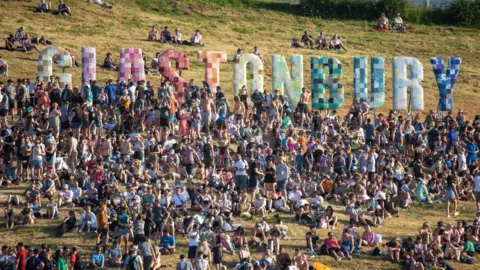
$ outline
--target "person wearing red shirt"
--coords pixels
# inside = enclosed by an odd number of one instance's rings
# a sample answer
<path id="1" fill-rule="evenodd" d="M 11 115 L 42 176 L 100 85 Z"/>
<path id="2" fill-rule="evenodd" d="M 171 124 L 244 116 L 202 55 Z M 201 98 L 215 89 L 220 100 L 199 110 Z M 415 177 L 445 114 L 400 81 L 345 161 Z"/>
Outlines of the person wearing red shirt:
<path id="1" fill-rule="evenodd" d="M 337 239 L 335 237 L 332 231 L 328 233 L 328 238 L 324 239 L 323 243 L 326 245 L 328 252 L 331 255 L 338 261 L 345 257 L 344 253 L 341 251 L 340 246 Z"/>
<path id="2" fill-rule="evenodd" d="M 25 270 L 26 268 L 26 262 L 28 255 L 28 250 L 24 248 L 23 242 L 19 242 L 17 246 L 18 250 L 16 256 L 16 258 L 17 270 Z"/>

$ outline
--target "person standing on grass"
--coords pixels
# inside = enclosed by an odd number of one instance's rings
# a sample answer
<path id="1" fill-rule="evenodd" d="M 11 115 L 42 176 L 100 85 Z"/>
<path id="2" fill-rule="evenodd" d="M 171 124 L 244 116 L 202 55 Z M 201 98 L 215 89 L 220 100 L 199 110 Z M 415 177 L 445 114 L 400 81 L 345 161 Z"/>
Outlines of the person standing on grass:
<path id="1" fill-rule="evenodd" d="M 26 268 L 26 263 L 28 254 L 28 250 L 26 249 L 25 248 L 23 242 L 19 242 L 17 245 L 16 261 L 16 266 L 17 270 L 25 270 Z"/>
<path id="2" fill-rule="evenodd" d="M 140 270 L 144 269 L 143 265 L 143 261 L 141 256 L 137 254 L 139 250 L 137 246 L 133 245 L 130 249 L 129 255 L 125 258 L 124 264 L 122 268 L 126 270 Z"/>
<path id="3" fill-rule="evenodd" d="M 460 212 L 457 212 L 457 203 L 458 205 L 457 199 L 458 195 L 457 190 L 457 177 L 454 172 L 453 174 L 448 176 L 446 180 L 446 187 L 445 198 L 447 201 L 447 217 L 450 218 L 450 203 L 453 203 L 454 207 L 454 216 L 458 216 Z"/>
<path id="4" fill-rule="evenodd" d="M 186 255 L 182 254 L 180 256 L 180 262 L 177 264 L 176 269 L 177 270 L 192 270 L 194 269 L 192 265 L 189 261 L 185 260 L 185 256 Z"/>

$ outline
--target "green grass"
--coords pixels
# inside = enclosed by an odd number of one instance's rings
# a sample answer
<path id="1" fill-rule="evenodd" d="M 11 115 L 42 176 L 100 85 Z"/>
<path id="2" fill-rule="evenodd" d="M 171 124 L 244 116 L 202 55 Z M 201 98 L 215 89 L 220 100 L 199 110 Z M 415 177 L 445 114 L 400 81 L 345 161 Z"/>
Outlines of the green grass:
<path id="1" fill-rule="evenodd" d="M 197 47 L 174 46 L 146 41 L 149 28 L 154 24 L 161 28 L 167 24 L 172 29 L 179 27 L 186 38 L 198 27 L 202 30 L 206 46 L 200 49 L 226 51 L 230 60 L 238 47 L 248 52 L 257 44 L 265 57 L 265 88 L 271 90 L 271 54 L 283 54 L 287 59 L 294 54 L 304 54 L 305 87 L 310 88 L 309 56 L 322 56 L 337 57 L 345 67 L 342 82 L 345 86 L 346 102 L 340 112 L 345 112 L 352 100 L 353 56 L 382 56 L 386 58 L 386 104 L 380 111 L 385 112 L 391 108 L 392 88 L 391 58 L 397 56 L 415 56 L 424 64 L 425 109 L 437 108 L 438 92 L 428 59 L 433 56 L 451 57 L 458 56 L 464 58 L 454 94 L 454 108 L 463 108 L 470 119 L 480 112 L 478 104 L 480 81 L 478 70 L 480 63 L 479 30 L 446 26 L 413 25 L 413 29 L 406 33 L 379 33 L 372 30 L 374 22 L 360 21 L 330 20 L 295 16 L 296 5 L 255 0 L 250 1 L 164 0 L 116 0 L 114 10 L 103 9 L 90 3 L 72 0 L 66 2 L 73 8 L 74 17 L 61 17 L 31 12 L 34 2 L 10 2 L 0 1 L 0 37 L 14 32 L 23 24 L 29 34 L 43 34 L 56 45 L 67 48 L 80 59 L 81 46 L 95 46 L 97 50 L 97 64 L 101 63 L 106 52 L 111 50 L 117 61 L 121 47 L 140 47 L 147 57 L 148 64 L 155 53 L 169 48 L 185 51 L 190 59 L 191 69 L 183 72 L 185 79 L 195 78 L 198 83 L 204 79 L 204 65 L 196 61 Z M 58 225 L 58 221 L 42 220 L 33 227 L 0 232 L 0 238 L 12 246 L 19 240 L 38 246 L 41 242 L 57 247 L 65 245 L 77 245 L 85 255 L 90 253 L 94 243 L 92 236 L 69 234 L 60 239 L 54 237 L 53 228 Z M 453 223 L 456 219 L 446 219 L 443 204 L 417 206 L 410 210 L 401 212 L 401 218 L 392 218 L 381 228 L 374 229 L 383 235 L 386 241 L 394 237 L 415 236 L 423 221 L 428 220 L 432 225 L 441 219 Z M 302 36 L 304 29 L 315 36 L 321 30 L 329 37 L 336 33 L 341 35 L 348 50 L 344 52 L 322 51 L 290 48 L 291 37 Z M 10 64 L 10 78 L 35 78 L 37 53 L 27 53 L 0 51 L 1 56 Z M 374 258 L 363 254 L 351 262 L 335 262 L 329 257 L 314 258 L 335 269 L 396 269 L 400 268 L 378 257 Z M 284 243 L 290 253 L 294 247 L 303 248 L 305 243 L 304 236 L 307 228 L 288 221 L 290 241 Z M 220 65 L 221 84 L 228 97 L 232 98 L 233 64 L 229 62 Z M 474 212 L 474 204 L 461 202 L 461 219 L 471 220 Z M 102 86 L 108 78 L 116 78 L 116 73 L 103 70 L 97 67 L 97 78 Z M 81 69 L 66 69 L 72 74 L 75 86 L 81 83 Z M 333 205 L 344 225 L 347 221 L 343 206 Z M 8 192 L 21 193 L 23 188 L 2 190 L 0 201 L 4 201 Z M 179 254 L 162 258 L 162 262 L 173 266 Z M 185 254 L 187 246 L 186 239 L 179 239 L 180 252 Z M 264 249 L 251 250 L 254 259 L 260 259 Z M 455 264 L 458 269 L 476 269 L 477 265 L 472 266 Z M 160 77 L 148 76 L 154 86 L 158 86 Z M 227 256 L 228 265 L 231 270 L 236 257 Z M 255 222 L 235 219 L 251 228 Z M 320 236 L 325 237 L 328 231 L 322 230 Z M 65 216 L 68 209 L 62 209 L 61 215 Z M 341 225 L 334 230 L 339 236 Z"/>

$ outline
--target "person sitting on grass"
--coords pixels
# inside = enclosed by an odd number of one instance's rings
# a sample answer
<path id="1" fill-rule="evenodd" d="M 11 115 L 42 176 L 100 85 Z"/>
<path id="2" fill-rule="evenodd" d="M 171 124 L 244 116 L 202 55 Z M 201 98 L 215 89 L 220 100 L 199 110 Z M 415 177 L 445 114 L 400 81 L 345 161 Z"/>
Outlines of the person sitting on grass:
<path id="1" fill-rule="evenodd" d="M 168 26 L 165 26 L 163 31 L 161 32 L 160 37 L 160 42 L 164 43 L 168 43 L 172 41 L 172 36 L 170 31 L 169 30 Z"/>
<path id="2" fill-rule="evenodd" d="M 14 36 L 15 43 L 16 42 L 23 42 L 23 41 L 28 39 L 27 34 L 26 34 L 24 26 L 21 26 L 16 32 Z"/>
<path id="3" fill-rule="evenodd" d="M 112 248 L 107 251 L 108 260 L 107 262 L 109 266 L 113 267 L 117 267 L 121 266 L 122 260 L 123 254 L 122 256 L 122 251 L 119 245 L 118 241 L 114 240 L 113 243 Z"/>
<path id="4" fill-rule="evenodd" d="M 325 37 L 323 32 L 320 32 L 315 42 L 316 47 L 314 48 L 321 49 L 328 49 L 328 41 L 326 37 Z"/>
<path id="5" fill-rule="evenodd" d="M 382 12 L 378 20 L 377 30 L 384 31 L 389 30 L 389 21 L 385 14 L 385 13 Z"/>
<path id="6" fill-rule="evenodd" d="M 51 41 L 47 39 L 43 36 L 38 37 L 37 35 L 33 35 L 31 39 L 31 43 L 34 44 L 36 44 L 41 45 L 39 44 L 46 45 L 52 45 L 53 43 Z"/>
<path id="7" fill-rule="evenodd" d="M 106 69 L 116 70 L 117 68 L 112 57 L 112 53 L 111 52 L 107 52 L 106 56 L 104 60 L 104 63 L 102 67 Z"/>
<path id="8" fill-rule="evenodd" d="M 330 47 L 335 50 L 340 50 L 345 49 L 343 45 L 342 41 L 339 35 L 338 34 L 334 34 L 330 42 Z"/>
<path id="9" fill-rule="evenodd" d="M 202 36 L 200 30 L 197 29 L 193 35 L 191 37 L 190 41 L 192 46 L 203 46 L 202 41 Z"/>
<path id="10" fill-rule="evenodd" d="M 254 51 L 252 52 L 251 53 L 257 56 L 261 59 L 262 63 L 264 62 L 263 56 L 262 55 L 260 51 L 259 50 L 258 46 L 254 46 Z"/>
<path id="11" fill-rule="evenodd" d="M 335 237 L 333 232 L 329 232 L 328 234 L 328 238 L 324 239 L 323 242 L 323 246 L 324 244 L 328 253 L 328 254 L 335 258 L 335 260 L 339 261 L 344 258 L 345 258 L 345 255 L 341 249 L 341 248 L 338 241 Z"/>
<path id="12" fill-rule="evenodd" d="M 35 10 L 38 12 L 43 12 L 41 13 L 45 12 L 47 13 L 51 11 L 51 6 L 52 6 L 50 2 L 46 2 L 45 0 L 41 0 L 39 5 L 37 9 Z"/>
<path id="13" fill-rule="evenodd" d="M 176 30 L 175 28 L 173 39 L 173 43 L 181 44 L 182 42 L 182 34 L 178 28 Z"/>
<path id="14" fill-rule="evenodd" d="M 62 236 L 67 232 L 70 232 L 74 230 L 76 225 L 76 219 L 75 212 L 70 210 L 68 213 L 68 216 L 63 219 L 61 223 L 57 232 L 57 236 L 61 237 Z"/>
<path id="15" fill-rule="evenodd" d="M 4 76 L 8 77 L 8 65 L 6 61 L 4 60 L 3 59 L 1 55 L 0 56 L 0 75 L 4 75 Z"/>
<path id="16" fill-rule="evenodd" d="M 60 0 L 58 6 L 58 14 L 61 15 L 72 15 L 70 7 L 69 7 L 65 4 L 63 0 Z"/>
<path id="17" fill-rule="evenodd" d="M 93 3 L 97 5 L 99 5 L 104 8 L 112 9 L 113 7 L 114 6 L 109 4 L 105 2 L 104 2 L 101 0 L 93 0 Z"/>
<path id="18" fill-rule="evenodd" d="M 158 30 L 156 25 L 153 25 L 152 28 L 149 33 L 148 37 L 148 41 L 158 41 L 159 39 L 159 35 Z"/>
<path id="19" fill-rule="evenodd" d="M 39 54 L 40 52 L 40 51 L 36 45 L 32 44 L 30 38 L 29 40 L 29 36 L 27 33 L 26 38 L 28 39 L 23 40 L 22 44 L 23 52 L 24 50 L 27 54 L 28 53 L 33 50 L 36 50 Z"/>
<path id="20" fill-rule="evenodd" d="M 161 246 L 161 254 L 166 255 L 173 254 L 175 251 L 175 247 L 176 241 L 174 236 L 170 235 L 170 231 L 167 229 L 165 229 L 163 233 L 165 234 L 160 238 Z"/>
<path id="21" fill-rule="evenodd" d="M 299 42 L 298 38 L 296 37 L 297 36 L 293 37 L 291 45 L 292 48 L 302 48 L 302 47 Z"/>
<path id="22" fill-rule="evenodd" d="M 6 38 L 5 39 L 5 49 L 10 51 L 14 51 L 15 49 L 15 38 L 13 34 L 11 34 Z"/>
<path id="23" fill-rule="evenodd" d="M 92 212 L 91 211 L 91 207 L 87 205 L 81 215 L 80 222 L 80 226 L 78 232 L 81 233 L 85 228 L 87 232 L 95 231 L 97 227 L 97 219 L 94 213 Z"/>
<path id="24" fill-rule="evenodd" d="M 301 38 L 302 43 L 304 44 L 305 48 L 313 48 L 314 42 L 311 36 L 308 35 L 307 31 L 304 31 L 304 33 Z"/>
<path id="25" fill-rule="evenodd" d="M 402 17 L 401 18 L 400 13 L 397 13 L 395 18 L 394 19 L 394 24 L 391 26 L 393 30 L 405 30 L 406 28 L 406 26 L 404 25 Z"/>

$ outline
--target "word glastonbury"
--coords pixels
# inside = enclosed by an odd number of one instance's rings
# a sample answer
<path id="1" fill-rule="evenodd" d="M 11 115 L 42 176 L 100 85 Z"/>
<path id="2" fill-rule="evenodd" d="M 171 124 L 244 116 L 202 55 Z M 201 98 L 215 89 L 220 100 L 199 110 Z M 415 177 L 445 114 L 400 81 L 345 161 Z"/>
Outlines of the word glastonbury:
<path id="1" fill-rule="evenodd" d="M 313 56 L 310 60 L 311 65 L 312 109 L 327 110 L 340 108 L 344 102 L 344 88 L 340 81 L 343 75 L 342 63 L 335 58 Z M 393 110 L 400 111 L 422 111 L 424 107 L 424 95 L 421 83 L 424 77 L 423 64 L 415 57 L 393 57 Z M 371 57 L 370 71 L 371 75 L 371 93 L 369 99 L 368 61 L 367 57 L 354 57 L 354 76 L 353 80 L 354 90 L 354 98 L 368 100 L 372 109 L 379 109 L 385 102 L 385 59 L 381 57 Z M 285 57 L 281 55 L 272 55 L 272 69 L 273 89 L 277 89 L 286 94 L 292 104 L 297 104 L 304 86 L 303 55 L 291 55 L 289 70 Z M 430 60 L 439 90 L 439 111 L 451 111 L 453 107 L 453 93 L 456 81 L 460 70 L 461 58 L 453 57 L 448 59 L 448 67 L 445 67 L 444 58 L 434 56 Z M 234 65 L 233 87 L 235 96 L 245 86 L 264 92 L 264 64 L 258 56 L 252 53 L 245 53 L 236 58 Z M 184 89 L 189 84 L 175 70 L 189 70 L 190 64 L 186 53 L 174 50 L 165 50 L 158 59 L 158 71 L 167 80 L 173 84 L 179 102 L 184 104 Z M 134 81 L 140 81 L 145 79 L 145 65 L 141 48 L 125 48 L 120 51 L 118 74 L 118 81 L 128 81 L 132 75 Z M 220 63 L 227 63 L 227 53 L 219 51 L 197 51 L 197 61 L 205 63 L 205 80 L 211 89 L 216 89 L 220 82 Z M 65 68 L 71 66 L 71 56 L 61 48 L 50 46 L 41 52 L 38 61 L 38 76 L 47 81 L 53 74 L 53 59 L 56 55 L 58 66 Z M 96 80 L 96 47 L 82 47 L 82 80 Z M 71 85 L 72 77 L 71 73 L 55 73 L 62 89 L 67 84 Z M 175 69 L 170 64 L 175 60 Z M 407 68 L 411 74 L 407 77 Z M 408 89 L 410 89 L 410 98 L 408 98 Z M 328 90 L 329 98 L 325 98 Z"/>

